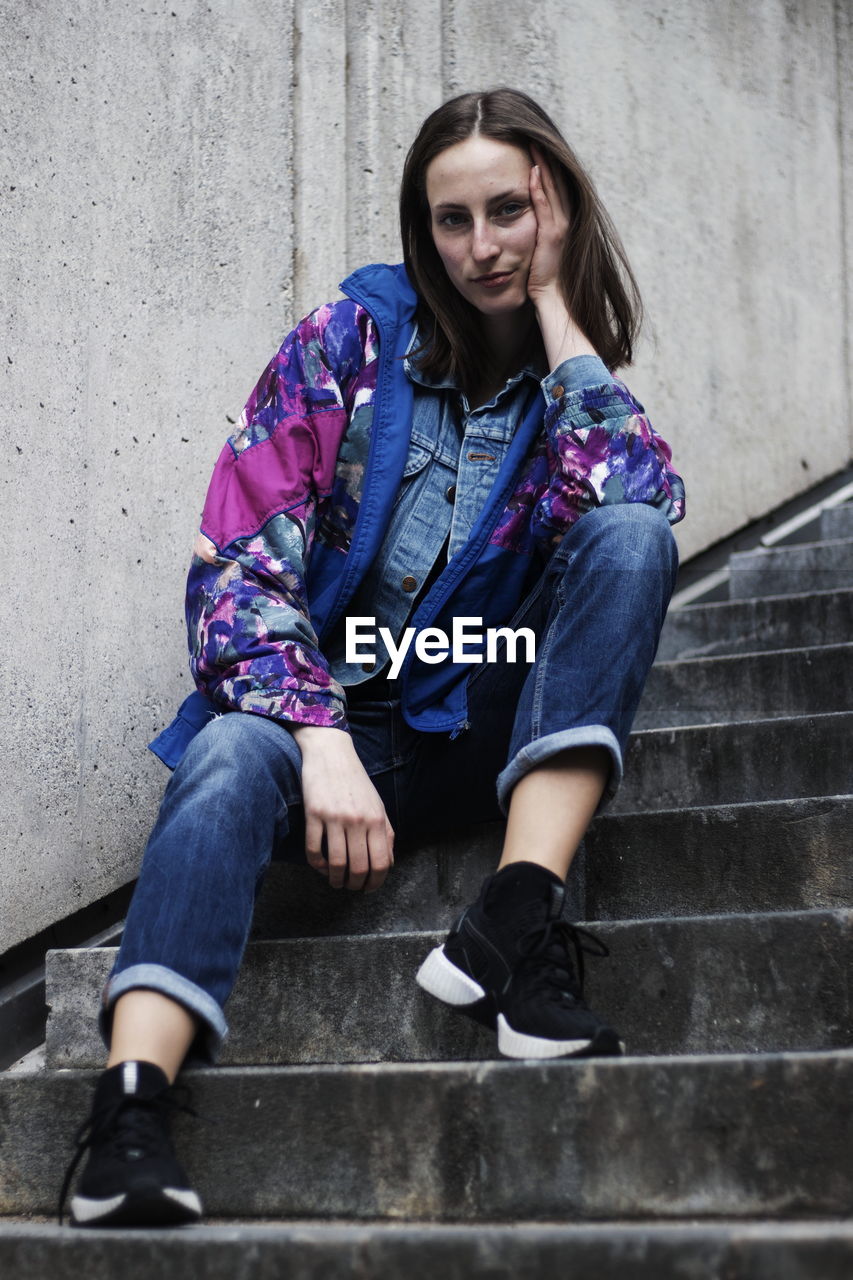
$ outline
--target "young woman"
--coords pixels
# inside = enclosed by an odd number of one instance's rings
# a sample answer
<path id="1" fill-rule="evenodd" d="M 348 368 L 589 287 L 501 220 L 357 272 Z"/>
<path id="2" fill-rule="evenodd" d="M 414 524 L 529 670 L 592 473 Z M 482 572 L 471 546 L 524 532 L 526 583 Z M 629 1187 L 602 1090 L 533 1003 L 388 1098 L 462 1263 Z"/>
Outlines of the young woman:
<path id="1" fill-rule="evenodd" d="M 71 1210 L 77 1224 L 191 1221 L 202 1209 L 172 1151 L 165 1127 L 169 1088 L 191 1046 L 211 1057 L 227 1028 L 223 1013 L 248 937 L 256 889 L 270 859 L 297 848 L 333 888 L 376 891 L 393 865 L 394 836 L 506 816 L 500 867 L 416 976 L 427 992 L 497 1029 L 499 1051 L 518 1058 L 620 1053 L 619 1035 L 585 1005 L 578 970 L 589 936 L 563 918 L 563 884 L 589 820 L 620 784 L 623 751 L 674 582 L 676 557 L 669 525 L 683 515 L 683 488 L 664 445 L 614 371 L 631 360 L 640 302 L 624 252 L 588 177 L 551 119 L 525 94 L 503 89 L 456 97 L 426 119 L 408 155 L 400 193 L 404 265 L 363 267 L 341 285 L 345 300 L 321 307 L 295 328 L 265 371 L 214 471 L 189 577 L 187 615 L 196 692 L 153 747 L 174 770 L 144 860 L 117 962 L 104 993 L 103 1029 L 111 1049 L 78 1153 L 92 1149 Z M 535 639 L 535 656 L 508 637 L 484 650 L 479 634 L 504 626 Z M 357 619 L 363 648 L 353 653 L 352 619 Z M 464 619 L 466 646 L 449 644 Z"/>

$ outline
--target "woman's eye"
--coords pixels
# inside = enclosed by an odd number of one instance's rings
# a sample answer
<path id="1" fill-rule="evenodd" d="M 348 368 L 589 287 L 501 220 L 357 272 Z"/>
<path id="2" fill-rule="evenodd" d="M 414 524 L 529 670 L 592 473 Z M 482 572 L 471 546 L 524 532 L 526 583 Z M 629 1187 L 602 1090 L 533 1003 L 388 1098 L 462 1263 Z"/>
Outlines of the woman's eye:
<path id="1" fill-rule="evenodd" d="M 502 206 L 499 212 L 499 216 L 506 217 L 511 217 L 516 215 L 523 210 L 525 206 L 521 202 L 513 201 Z"/>
<path id="2" fill-rule="evenodd" d="M 440 226 L 452 229 L 464 225 L 465 218 L 463 214 L 454 212 L 443 215 L 438 220 Z"/>

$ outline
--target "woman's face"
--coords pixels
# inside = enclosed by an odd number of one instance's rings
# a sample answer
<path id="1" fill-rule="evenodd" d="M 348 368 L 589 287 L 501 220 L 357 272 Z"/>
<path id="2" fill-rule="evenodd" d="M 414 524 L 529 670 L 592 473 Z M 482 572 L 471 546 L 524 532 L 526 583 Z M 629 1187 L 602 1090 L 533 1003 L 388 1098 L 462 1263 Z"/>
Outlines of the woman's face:
<path id="1" fill-rule="evenodd" d="M 426 168 L 426 189 L 434 243 L 453 286 L 484 316 L 501 316 L 520 308 L 527 302 L 527 280 L 537 238 L 537 222 L 529 194 L 531 158 L 519 147 L 481 136 L 473 136 L 440 152 Z"/>

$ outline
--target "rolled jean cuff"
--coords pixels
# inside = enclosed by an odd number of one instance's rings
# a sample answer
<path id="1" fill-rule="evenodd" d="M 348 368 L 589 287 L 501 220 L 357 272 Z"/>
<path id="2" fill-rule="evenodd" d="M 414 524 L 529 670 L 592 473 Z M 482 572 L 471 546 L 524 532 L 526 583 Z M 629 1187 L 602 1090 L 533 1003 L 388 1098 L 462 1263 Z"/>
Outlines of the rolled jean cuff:
<path id="1" fill-rule="evenodd" d="M 193 982 L 165 966 L 157 964 L 145 963 L 130 966 L 109 978 L 104 989 L 99 1016 L 99 1029 L 105 1044 L 109 1047 L 113 1006 L 118 998 L 129 990 L 142 989 L 153 990 L 174 999 L 201 1021 L 194 1047 L 194 1053 L 215 1061 L 219 1049 L 229 1030 L 221 1008 L 211 996 Z"/>
<path id="2" fill-rule="evenodd" d="M 606 725 L 586 725 L 551 733 L 537 739 L 520 749 L 497 778 L 497 795 L 501 811 L 507 816 L 512 789 L 533 768 L 558 753 L 569 748 L 600 746 L 609 752 L 611 759 L 611 771 L 603 794 L 596 811 L 600 813 L 615 797 L 623 777 L 623 764 L 622 753 L 618 740 Z"/>

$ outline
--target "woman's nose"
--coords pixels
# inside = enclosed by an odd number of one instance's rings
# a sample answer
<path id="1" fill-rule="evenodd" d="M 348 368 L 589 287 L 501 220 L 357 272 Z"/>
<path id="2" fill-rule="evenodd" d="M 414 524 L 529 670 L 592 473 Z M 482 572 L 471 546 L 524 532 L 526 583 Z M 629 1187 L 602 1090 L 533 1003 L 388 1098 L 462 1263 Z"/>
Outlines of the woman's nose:
<path id="1" fill-rule="evenodd" d="M 481 223 L 475 223 L 473 228 L 472 249 L 472 256 L 477 261 L 483 261 L 495 257 L 498 251 L 493 231 L 488 221 Z"/>

